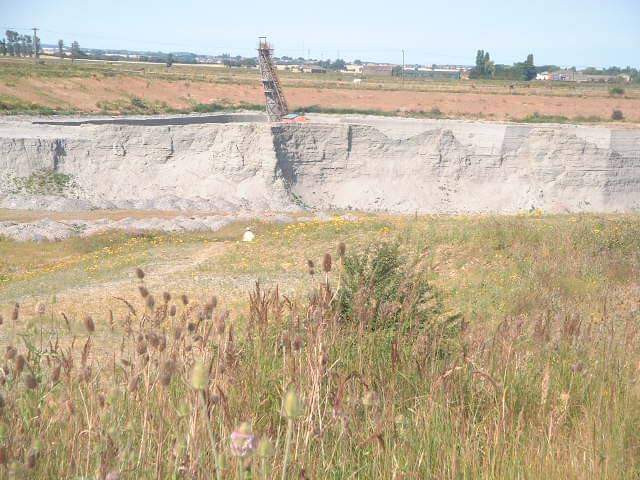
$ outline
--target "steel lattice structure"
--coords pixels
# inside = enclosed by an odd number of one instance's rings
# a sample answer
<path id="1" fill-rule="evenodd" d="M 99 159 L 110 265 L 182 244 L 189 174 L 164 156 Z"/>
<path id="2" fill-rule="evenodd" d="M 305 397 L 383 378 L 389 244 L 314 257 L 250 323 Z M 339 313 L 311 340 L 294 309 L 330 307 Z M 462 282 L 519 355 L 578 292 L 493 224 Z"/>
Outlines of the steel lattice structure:
<path id="1" fill-rule="evenodd" d="M 273 50 L 265 37 L 260 37 L 259 42 L 258 57 L 261 76 L 266 102 L 266 110 L 270 121 L 279 121 L 289 113 L 287 104 L 280 84 L 272 57 Z"/>

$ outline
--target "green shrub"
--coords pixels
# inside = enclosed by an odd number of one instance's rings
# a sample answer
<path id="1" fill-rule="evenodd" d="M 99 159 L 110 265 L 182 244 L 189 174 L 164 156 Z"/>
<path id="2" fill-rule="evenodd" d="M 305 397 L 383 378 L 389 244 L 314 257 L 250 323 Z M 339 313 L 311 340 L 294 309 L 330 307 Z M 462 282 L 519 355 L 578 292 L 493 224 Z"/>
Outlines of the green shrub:
<path id="1" fill-rule="evenodd" d="M 617 86 L 616 87 L 612 87 L 609 91 L 610 94 L 613 95 L 624 95 L 625 93 L 625 92 L 624 88 Z"/>
<path id="2" fill-rule="evenodd" d="M 521 120 L 522 122 L 529 123 L 565 123 L 569 121 L 568 117 L 561 115 L 542 115 L 538 112 L 534 112 L 533 114 L 526 117 Z"/>
<path id="3" fill-rule="evenodd" d="M 435 290 L 427 280 L 426 269 L 420 260 L 410 263 L 406 257 L 400 253 L 399 244 L 395 242 L 382 242 L 371 245 L 363 251 L 351 253 L 345 256 L 341 273 L 339 296 L 339 310 L 342 321 L 359 324 L 371 330 L 402 324 L 406 326 L 424 324 L 436 316 L 440 309 Z"/>
<path id="4" fill-rule="evenodd" d="M 133 107 L 138 109 L 145 110 L 149 108 L 148 104 L 142 99 L 138 97 L 135 96 L 131 98 L 130 102 L 132 106 Z"/>

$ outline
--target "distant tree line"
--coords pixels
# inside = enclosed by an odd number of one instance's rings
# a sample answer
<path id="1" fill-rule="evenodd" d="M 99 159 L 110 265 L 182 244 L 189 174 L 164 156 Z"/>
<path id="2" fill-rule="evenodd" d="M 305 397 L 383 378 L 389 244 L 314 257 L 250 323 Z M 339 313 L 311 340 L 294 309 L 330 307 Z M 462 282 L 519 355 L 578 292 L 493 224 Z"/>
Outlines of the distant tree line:
<path id="1" fill-rule="evenodd" d="M 341 71 L 345 69 L 347 64 L 343 59 L 337 59 L 334 61 L 328 60 L 322 60 L 318 62 L 319 66 L 328 70 Z"/>
<path id="2" fill-rule="evenodd" d="M 529 54 L 524 62 L 515 62 L 513 66 L 503 65 L 497 65 L 490 59 L 490 53 L 483 50 L 478 50 L 476 56 L 475 66 L 470 73 L 470 78 L 479 79 L 499 79 L 520 80 L 529 81 L 535 79 L 539 69 L 535 67 L 533 54 Z"/>
<path id="3" fill-rule="evenodd" d="M 257 58 L 253 57 L 254 58 L 245 58 L 239 55 L 231 58 L 230 54 L 226 53 L 221 55 L 223 64 L 228 67 L 257 67 Z"/>
<path id="4" fill-rule="evenodd" d="M 0 52 L 3 56 L 24 57 L 31 57 L 41 52 L 40 41 L 39 37 L 28 35 L 22 35 L 17 32 L 8 29 L 5 33 L 5 37 L 0 42 Z"/>
<path id="5" fill-rule="evenodd" d="M 506 65 L 496 64 L 491 60 L 489 52 L 482 50 L 478 50 L 476 56 L 475 65 L 470 74 L 470 78 L 475 79 L 496 79 L 520 81 L 530 81 L 536 79 L 538 73 L 545 72 L 552 72 L 562 69 L 558 66 L 554 65 L 549 65 L 535 66 L 533 54 L 529 54 L 524 62 L 517 62 L 512 65 Z M 613 67 L 602 69 L 591 67 L 584 69 L 583 72 L 587 74 L 618 75 L 625 74 L 630 76 L 631 80 L 640 83 L 640 74 L 639 70 L 628 66 L 627 68 Z M 576 71 L 575 66 L 570 69 Z"/>

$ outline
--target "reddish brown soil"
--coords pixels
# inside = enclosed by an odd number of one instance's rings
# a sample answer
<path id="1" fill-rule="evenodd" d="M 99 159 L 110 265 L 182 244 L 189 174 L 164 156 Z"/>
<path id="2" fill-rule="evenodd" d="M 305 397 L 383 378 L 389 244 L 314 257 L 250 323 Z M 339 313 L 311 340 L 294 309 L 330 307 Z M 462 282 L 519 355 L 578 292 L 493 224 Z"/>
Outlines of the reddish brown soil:
<path id="1" fill-rule="evenodd" d="M 536 112 L 542 115 L 561 115 L 569 118 L 582 117 L 597 117 L 608 121 L 614 108 L 621 110 L 628 121 L 640 122 L 640 98 L 581 96 L 568 97 L 534 94 L 500 94 L 465 92 L 457 93 L 433 91 L 373 90 L 353 88 L 324 88 L 291 86 L 286 88 L 287 97 L 292 109 L 314 105 L 331 108 L 394 111 L 428 111 L 436 107 L 446 116 L 455 117 L 484 118 L 502 120 L 523 118 Z M 123 100 L 136 96 L 149 101 L 165 102 L 168 106 L 180 108 L 188 107 L 191 102 L 206 103 L 226 101 L 232 103 L 262 103 L 262 94 L 258 85 L 243 84 L 161 80 L 122 75 L 110 78 L 44 78 L 40 77 L 24 78 L 18 83 L 0 83 L 0 95 L 9 95 L 45 106 L 77 109 L 88 112 L 97 112 L 99 102 Z"/>

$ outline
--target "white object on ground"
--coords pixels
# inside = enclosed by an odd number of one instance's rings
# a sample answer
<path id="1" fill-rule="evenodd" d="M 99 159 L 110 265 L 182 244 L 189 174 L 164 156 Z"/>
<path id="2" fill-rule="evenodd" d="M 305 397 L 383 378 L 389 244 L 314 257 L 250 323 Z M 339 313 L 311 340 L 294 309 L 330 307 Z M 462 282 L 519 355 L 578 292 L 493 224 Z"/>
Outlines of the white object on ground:
<path id="1" fill-rule="evenodd" d="M 246 230 L 244 233 L 242 240 L 245 242 L 250 242 L 254 240 L 255 236 L 254 234 L 248 226 Z"/>

